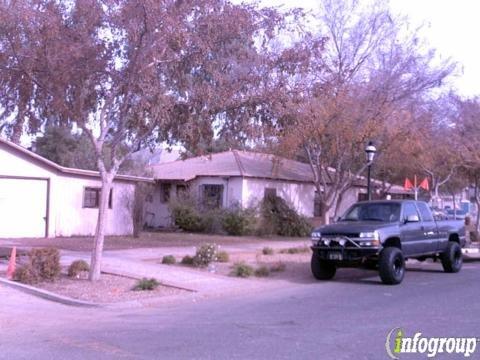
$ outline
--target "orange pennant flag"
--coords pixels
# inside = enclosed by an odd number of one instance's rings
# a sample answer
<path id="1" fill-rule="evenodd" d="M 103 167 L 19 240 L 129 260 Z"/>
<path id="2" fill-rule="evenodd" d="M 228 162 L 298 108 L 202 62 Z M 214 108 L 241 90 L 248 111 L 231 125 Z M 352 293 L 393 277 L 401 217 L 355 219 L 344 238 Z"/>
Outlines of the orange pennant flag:
<path id="1" fill-rule="evenodd" d="M 420 183 L 419 187 L 425 189 L 427 191 L 429 191 L 429 183 L 427 178 L 426 178 Z"/>
<path id="2" fill-rule="evenodd" d="M 404 188 L 405 190 L 409 190 L 413 188 L 414 187 L 411 181 L 407 178 L 405 179 Z"/>

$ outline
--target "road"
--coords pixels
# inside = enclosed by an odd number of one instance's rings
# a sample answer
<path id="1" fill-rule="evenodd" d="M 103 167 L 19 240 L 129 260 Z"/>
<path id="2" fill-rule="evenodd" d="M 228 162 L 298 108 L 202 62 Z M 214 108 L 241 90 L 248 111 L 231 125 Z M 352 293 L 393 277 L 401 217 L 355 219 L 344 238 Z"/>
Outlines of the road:
<path id="1" fill-rule="evenodd" d="M 196 302 L 190 301 L 149 308 L 103 309 L 79 309 L 35 299 L 10 289 L 0 288 L 2 303 L 0 310 L 0 359 L 282 359 L 387 359 L 385 344 L 387 334 L 392 328 L 401 327 L 410 337 L 419 330 L 425 336 L 456 337 L 480 337 L 480 263 L 466 263 L 460 274 L 444 274 L 439 264 L 411 265 L 401 286 L 382 286 L 374 272 L 354 269 L 340 270 L 336 281 L 293 283 L 278 290 L 245 294 L 241 296 L 210 299 Z M 480 346 L 473 358 L 480 357 Z"/>

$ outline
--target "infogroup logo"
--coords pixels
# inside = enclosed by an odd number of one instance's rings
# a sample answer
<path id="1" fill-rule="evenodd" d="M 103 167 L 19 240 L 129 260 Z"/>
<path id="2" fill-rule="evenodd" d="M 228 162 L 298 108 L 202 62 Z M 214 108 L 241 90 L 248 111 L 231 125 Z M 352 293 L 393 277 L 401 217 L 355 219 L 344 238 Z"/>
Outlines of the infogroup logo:
<path id="1" fill-rule="evenodd" d="M 388 356 L 392 359 L 396 360 L 400 359 L 400 354 L 414 354 L 425 355 L 429 358 L 433 358 L 439 354 L 449 354 L 462 355 L 467 358 L 474 354 L 478 343 L 480 339 L 473 337 L 424 337 L 421 332 L 417 332 L 411 337 L 407 337 L 403 328 L 393 328 L 387 335 L 385 346 Z"/>

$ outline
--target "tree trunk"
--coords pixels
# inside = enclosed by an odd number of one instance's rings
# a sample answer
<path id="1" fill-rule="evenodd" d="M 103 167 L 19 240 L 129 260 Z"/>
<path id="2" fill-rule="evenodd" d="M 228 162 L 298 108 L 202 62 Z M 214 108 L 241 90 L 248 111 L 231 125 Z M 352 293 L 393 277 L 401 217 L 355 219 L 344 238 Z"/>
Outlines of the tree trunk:
<path id="1" fill-rule="evenodd" d="M 97 225 L 94 240 L 94 248 L 91 257 L 91 263 L 89 277 L 90 281 L 96 281 L 100 279 L 102 258 L 104 243 L 105 232 L 108 216 L 109 197 L 113 182 L 113 177 L 110 173 L 100 175 L 102 178 L 102 188 L 100 194 L 98 216 Z"/>
<path id="2" fill-rule="evenodd" d="M 328 225 L 330 222 L 329 214 L 329 210 L 325 210 L 324 212 L 323 210 L 321 214 L 322 222 L 324 225 Z"/>
<path id="3" fill-rule="evenodd" d="M 334 217 L 337 218 L 335 217 L 339 216 L 339 211 L 341 204 L 343 200 L 343 197 L 344 193 L 341 193 L 337 198 L 336 205 L 335 203 L 335 208 Z"/>
<path id="4" fill-rule="evenodd" d="M 480 227 L 480 199 L 476 196 L 475 195 L 475 199 L 477 210 L 475 228 L 477 232 L 479 231 Z"/>

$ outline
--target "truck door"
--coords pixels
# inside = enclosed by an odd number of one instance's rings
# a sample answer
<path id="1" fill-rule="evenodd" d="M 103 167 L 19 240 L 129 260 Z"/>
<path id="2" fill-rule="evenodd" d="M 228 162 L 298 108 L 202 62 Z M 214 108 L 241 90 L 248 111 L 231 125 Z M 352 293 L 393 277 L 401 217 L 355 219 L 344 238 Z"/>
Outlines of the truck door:
<path id="1" fill-rule="evenodd" d="M 423 226 L 423 239 L 421 247 L 418 252 L 431 253 L 436 251 L 438 246 L 439 238 L 439 233 L 436 222 L 435 222 L 432 214 L 427 204 L 422 202 L 418 202 L 417 207 L 419 211 Z"/>
<path id="2" fill-rule="evenodd" d="M 405 255 L 407 256 L 415 254 L 418 254 L 422 247 L 422 243 L 424 239 L 424 232 L 422 224 L 417 208 L 413 202 L 406 202 L 403 207 L 402 218 L 402 222 L 400 228 L 402 239 L 402 249 Z"/>

